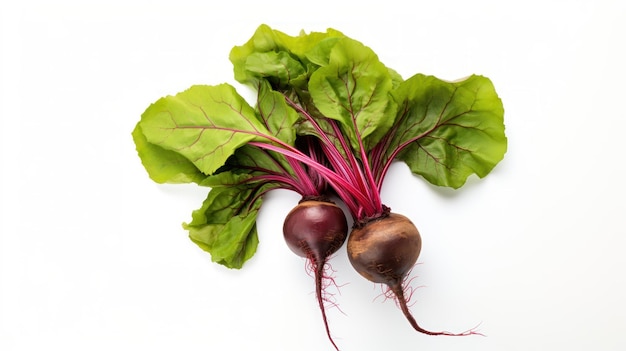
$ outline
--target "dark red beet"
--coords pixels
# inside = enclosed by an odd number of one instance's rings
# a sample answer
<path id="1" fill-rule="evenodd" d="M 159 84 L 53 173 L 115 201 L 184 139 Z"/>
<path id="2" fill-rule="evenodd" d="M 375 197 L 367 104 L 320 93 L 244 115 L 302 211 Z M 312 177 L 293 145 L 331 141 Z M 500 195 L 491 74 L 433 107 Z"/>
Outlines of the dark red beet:
<path id="1" fill-rule="evenodd" d="M 403 283 L 407 275 L 417 261 L 421 250 L 421 237 L 415 225 L 405 216 L 391 212 L 389 215 L 366 223 L 362 226 L 353 229 L 348 240 L 347 250 L 349 259 L 354 268 L 367 279 L 376 283 L 386 284 L 395 296 L 402 311 L 414 329 L 422 333 L 430 335 L 442 335 L 457 336 L 479 334 L 471 330 L 463 333 L 435 332 L 429 331 L 419 326 L 409 310 L 404 292 Z"/>
<path id="2" fill-rule="evenodd" d="M 289 213 L 284 221 L 283 232 L 287 244 L 294 253 L 309 260 L 314 274 L 316 290 L 316 295 L 322 315 L 327 334 L 334 347 L 338 349 L 331 336 L 326 316 L 323 292 L 323 279 L 325 275 L 325 266 L 328 258 L 340 248 L 346 240 L 348 229 L 347 221 L 344 213 L 341 208 L 331 202 L 312 200 L 304 200 Z"/>

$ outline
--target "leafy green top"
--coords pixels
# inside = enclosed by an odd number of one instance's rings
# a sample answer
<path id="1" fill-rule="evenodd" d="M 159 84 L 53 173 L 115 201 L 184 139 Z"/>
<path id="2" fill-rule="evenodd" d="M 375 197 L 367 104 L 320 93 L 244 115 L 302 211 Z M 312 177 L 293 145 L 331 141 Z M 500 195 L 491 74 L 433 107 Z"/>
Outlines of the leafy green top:
<path id="1" fill-rule="evenodd" d="M 210 253 L 214 261 L 232 268 L 240 268 L 254 253 L 257 247 L 256 216 L 262 203 L 262 195 L 271 189 L 286 188 L 305 196 L 323 195 L 329 185 L 347 206 L 356 220 L 379 215 L 384 208 L 379 191 L 391 163 L 398 160 L 405 162 L 414 174 L 419 175 L 434 185 L 459 188 L 472 173 L 484 178 L 504 156 L 507 146 L 504 129 L 502 104 L 489 78 L 475 75 L 456 82 L 447 82 L 431 76 L 417 74 L 405 80 L 393 70 L 385 66 L 371 49 L 335 30 L 290 36 L 262 24 L 247 43 L 233 48 L 230 54 L 236 80 L 251 87 L 257 93 L 256 106 L 250 106 L 231 85 L 197 85 L 175 95 L 161 98 L 147 108 L 132 134 L 139 155 L 150 177 L 157 183 L 194 183 L 212 188 L 202 207 L 193 213 L 191 222 L 184 224 L 194 242 Z"/>

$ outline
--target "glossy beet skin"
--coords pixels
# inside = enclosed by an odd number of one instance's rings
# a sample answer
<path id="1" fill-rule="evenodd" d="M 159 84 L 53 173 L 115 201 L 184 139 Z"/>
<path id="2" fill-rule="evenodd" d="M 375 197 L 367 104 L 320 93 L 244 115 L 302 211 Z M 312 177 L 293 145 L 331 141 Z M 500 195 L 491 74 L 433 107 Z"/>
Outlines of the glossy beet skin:
<path id="1" fill-rule="evenodd" d="M 417 229 L 407 217 L 391 212 L 387 217 L 369 222 L 361 228 L 355 228 L 350 235 L 348 242 L 348 253 L 349 259 L 354 268 L 363 276 L 372 282 L 385 284 L 390 286 L 401 283 L 418 259 L 421 249 L 421 237 Z"/>
<path id="2" fill-rule="evenodd" d="M 459 336 L 480 334 L 472 330 L 460 333 L 440 332 L 433 332 L 420 327 L 408 308 L 404 287 L 405 279 L 417 261 L 421 250 L 421 237 L 416 227 L 407 217 L 394 213 L 390 213 L 380 218 L 369 221 L 352 230 L 349 238 L 347 247 L 349 260 L 357 272 L 370 281 L 387 285 L 395 297 L 403 313 L 413 328 L 419 332 L 429 335 L 438 335 Z"/>
<path id="3" fill-rule="evenodd" d="M 346 239 L 348 231 L 347 221 L 343 210 L 332 202 L 313 200 L 303 200 L 288 214 L 284 222 L 283 231 L 285 240 L 289 248 L 296 254 L 307 259 L 314 277 L 316 296 L 328 338 L 334 347 L 339 350 L 331 335 L 326 315 L 324 302 L 328 300 L 324 296 L 323 285 L 323 279 L 327 277 L 325 272 L 327 259 L 342 246 Z"/>
<path id="4" fill-rule="evenodd" d="M 311 201 L 303 201 L 288 214 L 284 222 L 283 231 L 286 243 L 291 250 L 299 256 L 311 259 L 319 263 L 325 260 L 342 246 L 346 239 L 348 230 L 347 220 L 344 213 L 341 208 L 330 202 L 309 200 Z"/>

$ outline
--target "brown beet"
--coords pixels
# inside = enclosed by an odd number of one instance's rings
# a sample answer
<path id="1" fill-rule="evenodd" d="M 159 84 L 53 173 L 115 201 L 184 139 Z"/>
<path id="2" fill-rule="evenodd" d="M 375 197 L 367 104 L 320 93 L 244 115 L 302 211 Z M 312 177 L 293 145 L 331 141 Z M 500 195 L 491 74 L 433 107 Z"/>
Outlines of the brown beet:
<path id="1" fill-rule="evenodd" d="M 355 228 L 350 235 L 348 242 L 348 251 L 350 262 L 357 271 L 367 279 L 376 283 L 381 283 L 391 286 L 401 283 L 410 270 L 415 265 L 421 250 L 421 237 L 417 229 L 408 218 L 399 214 L 391 213 L 387 217 L 369 222 L 361 228 Z"/>
<path id="2" fill-rule="evenodd" d="M 430 335 L 442 335 L 457 336 L 479 334 L 472 330 L 457 334 L 446 332 L 433 332 L 420 327 L 408 309 L 403 283 L 408 273 L 416 263 L 421 250 L 421 236 L 414 224 L 405 216 L 393 212 L 383 217 L 367 222 L 362 226 L 353 229 L 348 240 L 347 248 L 349 260 L 357 272 L 372 282 L 386 284 L 394 295 L 402 311 L 414 329 L 422 333 Z"/>

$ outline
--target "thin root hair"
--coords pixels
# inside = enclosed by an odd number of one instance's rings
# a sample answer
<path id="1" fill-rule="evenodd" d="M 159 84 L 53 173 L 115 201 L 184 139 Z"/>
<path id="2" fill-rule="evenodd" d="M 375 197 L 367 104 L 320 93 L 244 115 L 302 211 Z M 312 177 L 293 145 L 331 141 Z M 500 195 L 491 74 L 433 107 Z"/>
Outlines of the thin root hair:
<path id="1" fill-rule="evenodd" d="M 411 307 L 417 302 L 413 300 L 413 296 L 417 289 L 425 287 L 425 285 L 413 286 L 413 281 L 419 277 L 416 275 L 412 275 L 413 270 L 417 264 L 407 272 L 401 284 L 403 290 L 405 301 L 408 307 Z M 393 300 L 397 307 L 401 308 L 400 302 L 397 296 L 394 292 L 389 285 L 383 284 L 378 284 L 382 292 L 372 300 L 375 301 L 380 298 L 383 298 L 382 302 L 384 303 L 388 300 Z"/>
<path id="2" fill-rule="evenodd" d="M 324 309 L 336 308 L 341 313 L 345 315 L 347 314 L 340 308 L 335 295 L 341 295 L 341 291 L 340 288 L 347 284 L 338 285 L 336 281 L 335 276 L 336 271 L 328 262 L 324 262 L 324 268 L 322 269 L 321 284 L 321 298 L 324 303 Z M 315 273 L 317 269 L 317 263 L 312 259 L 306 259 L 305 266 L 305 271 L 310 277 L 315 278 Z M 316 291 L 312 291 L 311 294 L 316 295 Z"/>

